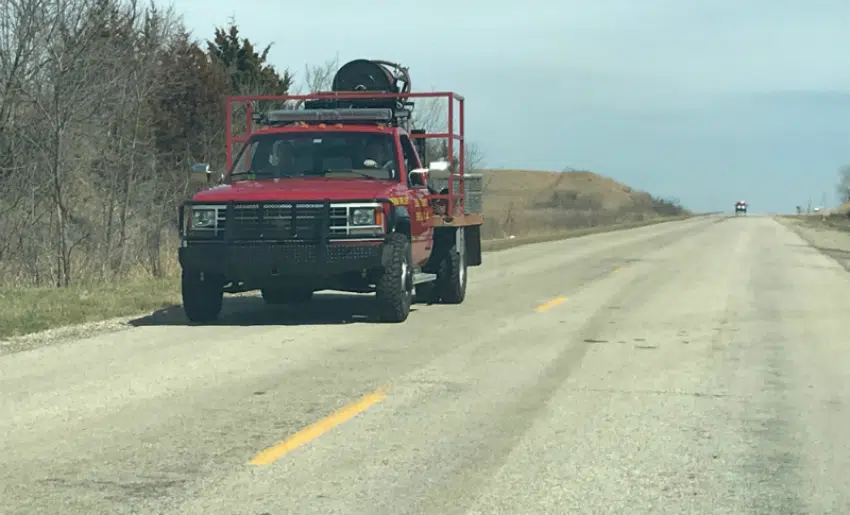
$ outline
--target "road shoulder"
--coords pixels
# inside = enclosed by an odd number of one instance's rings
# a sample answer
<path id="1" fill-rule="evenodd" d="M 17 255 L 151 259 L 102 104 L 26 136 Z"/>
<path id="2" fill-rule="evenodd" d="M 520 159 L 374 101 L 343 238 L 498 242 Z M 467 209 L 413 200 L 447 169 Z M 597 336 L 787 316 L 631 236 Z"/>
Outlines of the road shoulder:
<path id="1" fill-rule="evenodd" d="M 831 258 L 850 272 L 850 223 L 844 224 L 824 221 L 819 217 L 804 217 L 775 217 L 777 221 L 790 229 L 812 247 L 823 254 Z"/>

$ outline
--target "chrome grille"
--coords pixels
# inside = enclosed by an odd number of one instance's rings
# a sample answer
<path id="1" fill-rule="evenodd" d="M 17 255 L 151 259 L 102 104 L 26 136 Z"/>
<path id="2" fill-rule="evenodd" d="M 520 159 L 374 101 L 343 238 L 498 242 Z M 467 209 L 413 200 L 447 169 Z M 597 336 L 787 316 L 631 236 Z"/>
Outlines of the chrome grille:
<path id="1" fill-rule="evenodd" d="M 330 206 L 328 219 L 325 219 L 325 207 L 323 203 L 297 202 L 271 202 L 267 203 L 233 203 L 232 217 L 228 218 L 226 205 L 204 205 L 205 209 L 217 209 L 216 226 L 212 228 L 190 230 L 189 237 L 196 238 L 225 239 L 225 232 L 230 232 L 229 238 L 234 241 L 281 240 L 318 241 L 321 237 L 322 229 L 327 229 L 329 238 L 347 238 L 384 232 L 381 226 L 354 226 L 350 224 L 351 209 L 365 207 L 380 208 L 380 203 L 335 203 Z"/>
<path id="2" fill-rule="evenodd" d="M 318 240 L 322 230 L 324 206 L 318 203 L 305 204 L 295 203 L 269 203 L 267 204 L 234 204 L 233 209 L 233 214 L 231 231 L 233 240 L 261 240 L 265 239 L 278 240 L 286 239 L 309 240 Z"/>

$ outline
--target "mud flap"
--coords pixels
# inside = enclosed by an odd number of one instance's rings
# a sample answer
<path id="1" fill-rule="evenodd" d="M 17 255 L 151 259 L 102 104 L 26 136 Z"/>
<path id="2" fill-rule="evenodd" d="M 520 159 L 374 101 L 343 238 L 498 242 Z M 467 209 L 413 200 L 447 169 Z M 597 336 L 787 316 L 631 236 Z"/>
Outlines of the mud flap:
<path id="1" fill-rule="evenodd" d="M 476 225 L 463 227 L 466 259 L 468 266 L 480 266 L 482 262 L 481 238 L 480 233 L 480 226 Z"/>

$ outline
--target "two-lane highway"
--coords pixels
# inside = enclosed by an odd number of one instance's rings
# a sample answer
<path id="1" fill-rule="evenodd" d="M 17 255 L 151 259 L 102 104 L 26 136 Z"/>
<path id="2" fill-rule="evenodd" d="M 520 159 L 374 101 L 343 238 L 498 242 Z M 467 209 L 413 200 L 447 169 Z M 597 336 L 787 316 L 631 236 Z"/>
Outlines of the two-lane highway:
<path id="1" fill-rule="evenodd" d="M 312 306 L 295 309 L 265 307 L 259 299 L 232 299 L 220 325 L 194 328 L 172 313 L 144 318 L 126 330 L 0 356 L 0 514 L 280 514 L 288 513 L 403 514 L 627 513 L 784 514 L 850 513 L 850 451 L 845 434 L 850 420 L 850 274 L 774 219 L 753 216 L 745 218 L 706 217 L 485 254 L 485 266 L 471 270 L 468 297 L 461 306 L 417 306 L 405 324 L 370 323 L 359 296 L 319 295 Z"/>

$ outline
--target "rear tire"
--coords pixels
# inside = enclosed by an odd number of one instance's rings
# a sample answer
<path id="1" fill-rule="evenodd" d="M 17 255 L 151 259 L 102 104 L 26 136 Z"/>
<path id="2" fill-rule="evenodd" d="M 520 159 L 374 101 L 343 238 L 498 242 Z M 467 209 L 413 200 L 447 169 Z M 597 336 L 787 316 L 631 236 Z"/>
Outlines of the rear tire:
<path id="1" fill-rule="evenodd" d="M 198 323 L 208 323 L 216 320 L 222 308 L 223 298 L 223 282 L 220 277 L 195 270 L 189 270 L 183 269 L 181 275 L 181 289 L 184 313 L 191 322 Z"/>
<path id="2" fill-rule="evenodd" d="M 437 274 L 436 291 L 440 301 L 445 304 L 461 304 L 464 300 L 467 287 L 467 263 L 465 251 L 465 243 L 463 239 L 463 228 L 456 229 L 461 237 L 455 239 L 451 246 L 446 250 L 441 258 Z"/>
<path id="3" fill-rule="evenodd" d="M 390 262 L 383 270 L 376 284 L 376 300 L 378 316 L 383 322 L 399 323 L 405 321 L 408 317 L 413 299 L 413 278 L 411 248 L 410 240 L 406 235 L 399 233 L 393 233 L 388 237 L 386 245 L 391 248 L 391 257 Z"/>
<path id="4" fill-rule="evenodd" d="M 262 297 L 267 304 L 274 305 L 305 303 L 309 302 L 312 298 L 314 292 L 311 290 L 293 290 L 266 288 L 261 290 Z"/>

